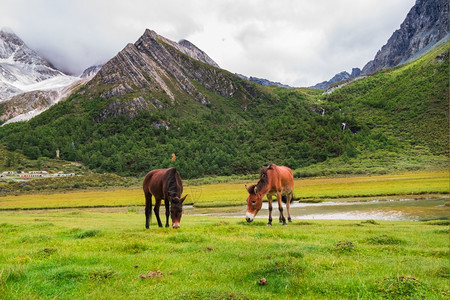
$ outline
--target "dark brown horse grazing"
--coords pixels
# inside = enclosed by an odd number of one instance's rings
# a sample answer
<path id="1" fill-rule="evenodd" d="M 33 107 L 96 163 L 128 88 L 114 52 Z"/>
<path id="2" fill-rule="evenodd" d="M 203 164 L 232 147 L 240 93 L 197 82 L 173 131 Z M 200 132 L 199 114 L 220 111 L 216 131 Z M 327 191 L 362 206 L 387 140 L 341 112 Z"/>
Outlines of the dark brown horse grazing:
<path id="1" fill-rule="evenodd" d="M 283 214 L 282 198 L 287 197 L 286 205 L 288 217 L 288 221 L 291 222 L 290 211 L 290 204 L 293 193 L 294 182 L 292 170 L 290 168 L 283 166 L 278 166 L 274 164 L 270 164 L 260 170 L 260 178 L 257 184 L 246 188 L 249 194 L 247 201 L 247 207 L 246 218 L 247 222 L 252 222 L 254 218 L 262 206 L 262 198 L 267 194 L 269 213 L 269 217 L 268 226 L 272 225 L 272 196 L 276 195 L 278 202 L 278 206 L 280 214 L 279 220 L 286 226 L 286 220 Z"/>
<path id="2" fill-rule="evenodd" d="M 169 210 L 172 221 L 172 228 L 180 228 L 180 221 L 182 214 L 182 205 L 187 195 L 182 198 L 180 198 L 183 191 L 183 187 L 180 175 L 175 168 L 170 168 L 168 169 L 158 169 L 150 171 L 145 177 L 143 182 L 143 186 L 146 202 L 145 210 L 146 222 L 145 228 L 149 229 L 149 218 L 151 217 L 152 201 L 152 196 L 154 196 L 156 201 L 155 202 L 154 210 L 158 223 L 159 227 L 162 227 L 162 223 L 159 214 L 159 209 L 163 198 L 166 210 L 166 227 L 169 227 Z"/>

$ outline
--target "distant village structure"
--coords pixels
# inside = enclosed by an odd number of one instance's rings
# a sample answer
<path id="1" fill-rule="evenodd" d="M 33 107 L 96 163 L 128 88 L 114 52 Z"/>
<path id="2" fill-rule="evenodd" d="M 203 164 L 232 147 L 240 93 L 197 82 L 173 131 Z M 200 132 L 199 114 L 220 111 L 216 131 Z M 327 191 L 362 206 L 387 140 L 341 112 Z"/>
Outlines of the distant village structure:
<path id="1" fill-rule="evenodd" d="M 50 174 L 46 171 L 19 171 L 21 172 L 13 171 L 6 171 L 2 173 L 0 173 L 0 178 L 7 179 L 15 180 L 20 179 L 24 180 L 29 179 L 35 178 L 56 177 L 65 177 L 76 176 L 76 174 L 74 173 L 66 173 L 60 172 L 52 174 Z"/>

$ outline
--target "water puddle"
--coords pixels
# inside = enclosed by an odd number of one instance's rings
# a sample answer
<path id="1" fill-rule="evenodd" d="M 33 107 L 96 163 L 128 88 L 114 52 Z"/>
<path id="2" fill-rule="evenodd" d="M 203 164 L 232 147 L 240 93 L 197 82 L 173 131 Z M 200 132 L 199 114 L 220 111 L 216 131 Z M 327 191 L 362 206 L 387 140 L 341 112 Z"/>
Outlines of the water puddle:
<path id="1" fill-rule="evenodd" d="M 331 201 L 316 203 L 303 203 L 295 202 L 291 204 L 291 219 L 343 220 L 411 220 L 415 221 L 435 219 L 445 219 L 449 218 L 449 201 L 448 196 L 440 196 L 435 198 L 427 198 L 413 199 L 409 198 L 393 199 L 376 199 L 368 201 L 361 201 L 335 202 Z M 184 211 L 184 215 L 195 215 L 225 217 L 239 217 L 244 218 L 246 211 L 246 206 L 241 206 L 221 208 L 197 208 L 190 206 L 185 206 Z M 258 214 L 256 218 L 268 218 L 268 204 L 263 202 L 263 207 Z M 274 201 L 273 208 L 273 219 L 278 218 L 278 204 Z M 284 212 L 287 211 L 283 203 Z"/>

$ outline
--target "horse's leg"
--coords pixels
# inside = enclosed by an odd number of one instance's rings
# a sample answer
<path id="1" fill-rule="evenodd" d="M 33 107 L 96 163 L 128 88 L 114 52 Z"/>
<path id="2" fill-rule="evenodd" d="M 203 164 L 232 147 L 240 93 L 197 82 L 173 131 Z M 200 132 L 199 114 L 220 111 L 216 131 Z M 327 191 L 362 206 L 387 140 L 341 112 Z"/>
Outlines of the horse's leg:
<path id="1" fill-rule="evenodd" d="M 159 211 L 161 203 L 161 199 L 156 199 L 154 208 L 154 212 L 156 216 L 159 228 L 160 227 L 162 227 L 162 223 L 159 215 Z"/>
<path id="2" fill-rule="evenodd" d="M 268 203 L 269 217 L 268 221 L 267 226 L 271 226 L 272 224 L 272 208 L 273 210 L 272 203 L 272 196 L 268 195 L 267 194 Z"/>
<path id="3" fill-rule="evenodd" d="M 286 221 L 283 214 L 282 199 L 281 192 L 277 192 L 277 197 L 279 210 L 280 214 L 280 218 L 283 224 L 283 225 L 287 225 Z"/>
<path id="4" fill-rule="evenodd" d="M 282 223 L 282 218 L 280 214 L 279 217 L 279 223 Z M 283 200 L 283 195 L 282 197 L 282 202 Z"/>
<path id="5" fill-rule="evenodd" d="M 292 222 L 290 212 L 290 203 L 292 199 L 293 194 L 291 192 L 287 197 L 286 207 L 287 209 L 288 218 L 288 222 Z"/>
<path id="6" fill-rule="evenodd" d="M 145 226 L 147 230 L 149 227 L 150 222 L 149 222 L 151 217 L 152 201 L 152 194 L 145 192 L 145 198 L 146 200 L 145 211 L 146 222 Z"/>
<path id="7" fill-rule="evenodd" d="M 165 227 L 169 227 L 169 213 L 170 215 L 169 208 L 169 204 L 170 206 L 169 200 L 164 200 L 166 213 L 166 223 Z"/>

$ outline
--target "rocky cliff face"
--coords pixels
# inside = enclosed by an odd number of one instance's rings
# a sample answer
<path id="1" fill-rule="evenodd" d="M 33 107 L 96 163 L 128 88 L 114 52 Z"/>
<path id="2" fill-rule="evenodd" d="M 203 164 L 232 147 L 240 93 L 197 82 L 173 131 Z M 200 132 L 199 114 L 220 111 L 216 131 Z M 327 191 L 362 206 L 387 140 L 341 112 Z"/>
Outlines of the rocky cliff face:
<path id="1" fill-rule="evenodd" d="M 386 43 L 376 55 L 374 59 L 365 65 L 362 71 L 363 75 L 373 73 L 385 67 L 393 67 L 403 63 L 420 51 L 434 45 L 442 39 L 448 37 L 449 27 L 449 4 L 448 0 L 417 0 L 416 4 L 412 8 L 398 30 L 396 30 Z"/>
<path id="2" fill-rule="evenodd" d="M 143 35 L 133 44 L 129 44 L 113 58 L 104 65 L 93 79 L 88 83 L 87 88 L 92 97 L 100 97 L 106 99 L 111 99 L 111 105 L 95 119 L 99 121 L 122 114 L 132 117 L 139 110 L 163 109 L 169 105 L 175 105 L 180 98 L 190 98 L 204 105 L 212 103 L 203 89 L 227 98 L 233 97 L 238 90 L 244 88 L 242 92 L 244 99 L 246 94 L 253 95 L 257 93 L 255 88 L 250 84 L 242 84 L 236 85 L 235 81 L 241 80 L 236 76 L 219 68 L 217 64 L 204 52 L 188 41 L 184 40 L 177 43 L 159 35 L 155 32 L 147 29 Z M 133 110 L 129 111 L 119 101 L 132 103 Z"/>

